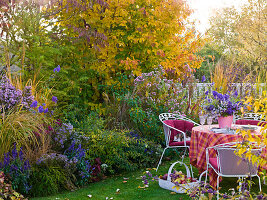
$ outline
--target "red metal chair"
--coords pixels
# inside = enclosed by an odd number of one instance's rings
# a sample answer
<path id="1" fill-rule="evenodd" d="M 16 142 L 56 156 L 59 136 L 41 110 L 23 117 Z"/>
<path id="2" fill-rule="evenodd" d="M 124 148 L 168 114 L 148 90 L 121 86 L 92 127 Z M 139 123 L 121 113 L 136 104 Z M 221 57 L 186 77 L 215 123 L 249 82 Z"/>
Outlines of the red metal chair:
<path id="1" fill-rule="evenodd" d="M 242 178 L 250 176 L 252 177 L 257 176 L 259 180 L 259 187 L 261 192 L 261 185 L 260 178 L 257 174 L 258 170 L 257 164 L 253 164 L 247 160 L 239 157 L 235 154 L 235 151 L 237 151 L 237 142 L 233 142 L 231 143 L 226 143 L 217 145 L 212 147 L 208 147 L 206 150 L 206 157 L 207 167 L 205 183 L 206 183 L 207 179 L 208 169 L 210 168 L 218 175 L 217 180 L 217 191 L 218 193 L 219 183 L 219 177 L 235 177 Z M 256 154 L 260 155 L 262 148 L 258 147 L 257 148 L 253 148 L 251 151 L 252 154 Z M 215 150 L 218 157 L 212 158 L 209 157 L 209 152 L 211 149 Z"/>
<path id="2" fill-rule="evenodd" d="M 199 124 L 188 118 L 184 116 L 176 114 L 170 113 L 163 113 L 158 116 L 160 120 L 163 124 L 163 126 L 165 138 L 165 142 L 166 146 L 164 149 L 156 169 L 157 171 L 167 148 L 185 148 L 185 152 L 184 155 L 185 155 L 187 147 L 189 150 L 190 144 L 190 140 L 186 140 L 186 133 L 187 131 L 191 132 L 193 127 L 196 125 L 200 125 Z M 191 169 L 192 171 L 192 166 Z"/>
<path id="3" fill-rule="evenodd" d="M 246 113 L 242 116 L 244 117 L 236 116 L 235 115 L 235 120 L 236 120 L 235 124 L 240 125 L 253 125 L 264 126 L 267 122 L 265 121 L 266 119 L 263 115 L 256 113 Z"/>

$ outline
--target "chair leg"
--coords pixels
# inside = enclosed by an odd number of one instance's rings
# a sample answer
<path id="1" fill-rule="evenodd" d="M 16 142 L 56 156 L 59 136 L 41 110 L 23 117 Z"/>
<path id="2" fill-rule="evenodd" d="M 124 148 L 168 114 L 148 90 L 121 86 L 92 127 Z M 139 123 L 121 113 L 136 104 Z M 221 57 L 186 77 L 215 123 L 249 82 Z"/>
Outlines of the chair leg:
<path id="1" fill-rule="evenodd" d="M 190 162 L 189 160 L 190 168 L 192 176 L 193 179 L 194 177 L 194 173 L 192 168 L 192 164 L 191 166 Z M 188 151 L 190 151 L 190 148 L 188 147 L 187 147 L 186 146 L 185 151 L 183 159 L 185 156 L 185 155 L 187 148 L 188 148 Z M 183 163 L 183 160 L 182 161 Z"/>
<path id="2" fill-rule="evenodd" d="M 207 175 L 207 170 L 203 172 L 202 172 L 199 177 L 199 182 L 201 182 L 202 177 L 205 172 Z"/>
<path id="3" fill-rule="evenodd" d="M 208 164 L 207 166 L 205 179 L 205 185 L 206 185 L 208 173 Z"/>
<path id="4" fill-rule="evenodd" d="M 256 176 L 258 177 L 259 183 L 259 187 L 261 193 L 261 183 L 260 178 L 257 174 Z"/>
<path id="5" fill-rule="evenodd" d="M 185 148 L 184 153 L 182 157 L 182 163 L 183 161 L 184 160 L 187 148 Z"/>
<path id="6" fill-rule="evenodd" d="M 217 179 L 217 200 L 219 200 L 219 177 L 221 176 L 218 176 Z"/>
<path id="7" fill-rule="evenodd" d="M 192 165 L 190 163 L 190 167 L 192 178 L 194 178 L 194 173 L 192 167 Z"/>
<path id="8" fill-rule="evenodd" d="M 243 181 L 243 177 L 241 181 L 240 178 L 240 177 L 238 178 L 239 180 L 238 184 L 239 182 L 239 192 L 241 192 L 242 185 Z"/>
<path id="9" fill-rule="evenodd" d="M 157 167 L 156 172 L 158 170 L 159 166 L 161 163 L 161 161 L 165 152 L 165 150 L 168 148 L 164 148 L 164 150 L 162 154 L 158 164 Z"/>

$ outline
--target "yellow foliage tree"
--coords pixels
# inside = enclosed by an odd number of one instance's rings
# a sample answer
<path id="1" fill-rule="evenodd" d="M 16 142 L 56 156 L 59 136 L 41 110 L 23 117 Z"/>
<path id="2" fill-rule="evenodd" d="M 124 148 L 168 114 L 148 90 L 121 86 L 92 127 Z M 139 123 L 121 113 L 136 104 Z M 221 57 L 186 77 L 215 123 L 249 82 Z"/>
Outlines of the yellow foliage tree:
<path id="1" fill-rule="evenodd" d="M 260 165 L 265 167 L 266 169 L 267 163 L 267 159 L 266 154 L 267 152 L 263 153 L 262 155 L 253 155 L 250 150 L 253 148 L 253 145 L 248 145 L 251 141 L 251 143 L 255 143 L 258 145 L 256 146 L 264 147 L 266 151 L 267 143 L 267 122 L 264 126 L 263 124 L 261 130 L 261 135 L 253 135 L 248 131 L 242 130 L 241 133 L 242 135 L 248 143 L 245 143 L 245 145 L 241 145 L 240 148 L 239 152 L 237 152 L 239 156 L 244 156 L 250 160 L 254 163 L 258 161 Z M 244 105 L 252 106 L 254 108 L 254 112 L 262 114 L 262 121 L 267 121 L 267 91 L 263 91 L 262 95 L 258 98 L 248 97 L 244 103 Z"/>
<path id="2" fill-rule="evenodd" d="M 117 77 L 124 75 L 131 75 L 136 76 L 144 72 L 149 72 L 156 68 L 160 64 L 166 69 L 170 69 L 174 70 L 177 76 L 182 76 L 189 68 L 198 68 L 203 60 L 195 54 L 202 46 L 204 42 L 191 26 L 187 19 L 191 12 L 184 0 L 169 0 L 165 1 L 157 0 L 124 0 L 116 1 L 108 0 L 104 1 L 78 0 L 60 0 L 46 11 L 54 13 L 57 20 L 56 25 L 63 27 L 63 35 L 68 37 L 77 42 L 76 47 L 76 56 L 84 56 L 89 54 L 94 58 L 93 62 L 79 58 L 80 64 L 85 70 L 92 70 L 98 74 L 98 78 L 93 78 L 88 81 L 97 88 L 97 84 L 100 82 L 105 85 L 124 84 L 126 83 L 118 83 Z"/>

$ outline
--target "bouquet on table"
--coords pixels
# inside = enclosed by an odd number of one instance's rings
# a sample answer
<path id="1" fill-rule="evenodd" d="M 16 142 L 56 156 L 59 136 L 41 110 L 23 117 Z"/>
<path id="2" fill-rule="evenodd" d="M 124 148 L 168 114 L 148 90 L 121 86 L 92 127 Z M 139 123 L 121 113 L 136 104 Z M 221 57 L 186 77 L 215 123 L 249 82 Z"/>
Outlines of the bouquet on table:
<path id="1" fill-rule="evenodd" d="M 236 112 L 240 110 L 242 104 L 240 100 L 238 98 L 238 94 L 236 90 L 234 93 L 229 92 L 225 94 L 220 93 L 216 91 L 211 91 L 213 92 L 206 91 L 205 94 L 205 98 L 203 106 L 203 108 L 205 111 L 209 116 L 213 116 L 220 117 L 220 116 L 225 117 L 233 115 Z"/>
<path id="2" fill-rule="evenodd" d="M 213 92 L 206 91 L 205 94 L 205 99 L 203 105 L 203 109 L 207 114 L 208 116 L 212 116 L 216 118 L 218 118 L 219 128 L 231 128 L 232 123 L 233 121 L 233 117 L 234 113 L 240 111 L 240 109 L 242 104 L 240 100 L 238 98 L 238 94 L 236 90 L 234 93 L 229 92 L 225 94 L 220 93 L 216 91 L 211 91 Z"/>

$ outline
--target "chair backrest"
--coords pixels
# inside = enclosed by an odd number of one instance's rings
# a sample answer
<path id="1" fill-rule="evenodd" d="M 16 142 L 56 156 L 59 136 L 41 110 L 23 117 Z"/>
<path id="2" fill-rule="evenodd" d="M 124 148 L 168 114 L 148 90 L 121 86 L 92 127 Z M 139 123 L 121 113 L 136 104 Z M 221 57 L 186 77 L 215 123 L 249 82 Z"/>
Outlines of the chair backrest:
<path id="1" fill-rule="evenodd" d="M 235 119 L 237 120 L 244 119 L 250 120 L 248 119 L 253 120 L 264 121 L 266 120 L 266 116 L 263 115 L 258 113 L 244 113 L 244 114 L 243 116 L 235 115 Z"/>
<path id="2" fill-rule="evenodd" d="M 166 120 L 183 120 L 188 121 L 194 124 L 195 125 L 199 126 L 201 124 L 199 124 L 188 118 L 182 115 L 171 113 L 161 113 L 159 116 L 160 121 L 162 122 Z"/>
<path id="3" fill-rule="evenodd" d="M 166 146 L 169 146 L 170 142 L 173 142 L 176 135 L 181 134 L 183 134 L 185 137 L 185 132 L 187 131 L 191 131 L 195 124 L 192 120 L 186 120 L 180 115 L 172 113 L 161 113 L 159 116 L 159 118 L 163 125 L 164 133 L 165 138 Z"/>
<path id="4" fill-rule="evenodd" d="M 253 176 L 257 174 L 257 165 L 255 164 L 253 165 L 252 163 L 245 159 L 243 159 L 239 157 L 235 154 L 236 149 L 238 148 L 227 145 L 219 145 L 214 147 L 214 148 L 217 152 L 218 156 L 218 164 L 219 172 L 224 175 L 235 176 L 245 175 L 249 175 Z M 260 152 L 262 150 L 260 149 L 252 149 L 251 152 L 252 154 L 256 154 Z"/>

